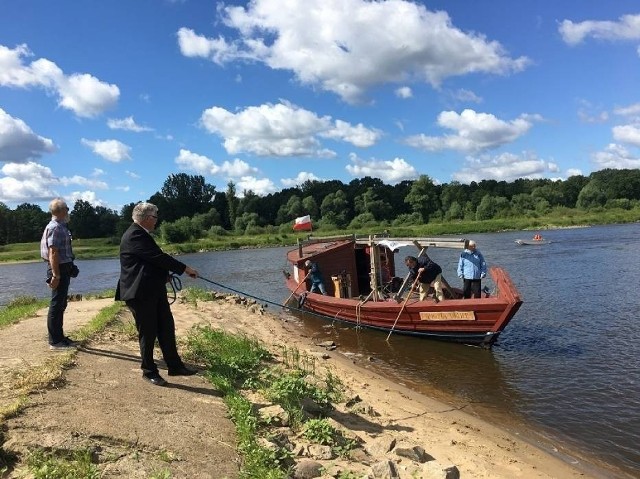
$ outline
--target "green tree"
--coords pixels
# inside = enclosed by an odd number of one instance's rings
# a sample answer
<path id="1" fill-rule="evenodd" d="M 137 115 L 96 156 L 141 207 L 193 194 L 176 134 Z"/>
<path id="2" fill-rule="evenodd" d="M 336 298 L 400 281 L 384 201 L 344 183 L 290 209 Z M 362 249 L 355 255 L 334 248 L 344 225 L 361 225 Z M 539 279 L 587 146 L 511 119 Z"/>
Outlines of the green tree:
<path id="1" fill-rule="evenodd" d="M 320 210 L 315 199 L 311 196 L 305 196 L 302 201 L 303 211 L 310 215 L 313 220 L 318 220 L 319 218 Z"/>
<path id="2" fill-rule="evenodd" d="M 328 194 L 323 200 L 320 208 L 323 222 L 324 223 L 332 224 L 341 228 L 347 226 L 349 219 L 347 215 L 348 205 L 346 195 L 341 189 L 333 193 Z"/>
<path id="3" fill-rule="evenodd" d="M 591 180 L 583 187 L 578 196 L 576 207 L 583 209 L 587 209 L 595 207 L 601 207 L 605 205 L 607 201 L 607 197 L 601 185 L 599 180 Z"/>
<path id="4" fill-rule="evenodd" d="M 354 203 L 354 209 L 357 215 L 368 214 L 372 215 L 375 219 L 377 221 L 385 220 L 390 218 L 392 211 L 391 205 L 387 202 L 379 198 L 373 187 L 369 187 L 360 195 L 355 198 Z"/>
<path id="5" fill-rule="evenodd" d="M 40 240 L 45 226 L 50 221 L 50 215 L 46 213 L 36 204 L 24 203 L 17 206 L 12 215 L 11 228 L 10 234 L 13 239 L 11 242 L 31 242 Z"/>
<path id="6" fill-rule="evenodd" d="M 90 203 L 84 200 L 77 200 L 70 214 L 70 229 L 75 238 L 91 238 L 99 236 L 99 224 L 95 209 Z"/>
<path id="7" fill-rule="evenodd" d="M 155 203 L 159 208 L 159 216 L 166 221 L 174 221 L 179 218 L 186 217 L 191 217 L 198 213 L 206 213 L 213 205 L 213 198 L 215 194 L 215 187 L 206 183 L 204 177 L 200 175 L 188 175 L 184 173 L 178 173 L 180 174 L 170 175 L 164 183 L 160 193 L 166 201 L 166 210 Z"/>
<path id="8" fill-rule="evenodd" d="M 408 194 L 405 199 L 405 202 L 411 205 L 412 211 L 420 214 L 424 223 L 428 223 L 430 216 L 440 208 L 439 192 L 438 189 L 429 176 L 425 175 L 421 175 L 413 184 Z"/>
<path id="9" fill-rule="evenodd" d="M 236 188 L 234 182 L 231 181 L 227 184 L 226 197 L 228 208 L 228 217 L 229 223 L 231 227 L 235 227 L 235 223 L 237 214 L 238 205 L 239 201 L 236 194 Z"/>

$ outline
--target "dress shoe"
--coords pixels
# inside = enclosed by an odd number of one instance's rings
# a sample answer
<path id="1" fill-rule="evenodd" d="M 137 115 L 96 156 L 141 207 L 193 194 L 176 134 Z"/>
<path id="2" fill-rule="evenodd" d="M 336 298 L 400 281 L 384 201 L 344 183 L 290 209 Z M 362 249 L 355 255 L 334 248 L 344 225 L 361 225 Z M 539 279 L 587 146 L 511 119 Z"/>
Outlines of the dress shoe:
<path id="1" fill-rule="evenodd" d="M 162 378 L 159 374 L 152 375 L 150 376 L 143 374 L 143 379 L 149 382 L 154 385 L 159 386 L 164 386 L 168 384 L 166 380 Z"/>
<path id="2" fill-rule="evenodd" d="M 189 376 L 197 374 L 197 370 L 191 369 L 184 366 L 177 368 L 168 370 L 168 375 L 171 376 Z"/>

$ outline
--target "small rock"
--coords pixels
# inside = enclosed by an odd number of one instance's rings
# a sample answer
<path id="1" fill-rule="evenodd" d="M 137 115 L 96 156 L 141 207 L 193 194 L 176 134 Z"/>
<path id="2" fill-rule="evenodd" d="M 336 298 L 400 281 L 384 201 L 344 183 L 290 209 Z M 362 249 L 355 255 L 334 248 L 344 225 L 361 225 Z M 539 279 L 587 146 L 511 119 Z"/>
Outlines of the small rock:
<path id="1" fill-rule="evenodd" d="M 399 479 L 399 475 L 395 465 L 392 461 L 387 460 L 376 463 L 371 466 L 371 470 L 370 474 L 373 479 Z"/>
<path id="2" fill-rule="evenodd" d="M 321 476 L 322 472 L 322 465 L 314 460 L 307 459 L 303 459 L 296 463 L 293 469 L 293 479 L 311 479 L 316 478 Z"/>

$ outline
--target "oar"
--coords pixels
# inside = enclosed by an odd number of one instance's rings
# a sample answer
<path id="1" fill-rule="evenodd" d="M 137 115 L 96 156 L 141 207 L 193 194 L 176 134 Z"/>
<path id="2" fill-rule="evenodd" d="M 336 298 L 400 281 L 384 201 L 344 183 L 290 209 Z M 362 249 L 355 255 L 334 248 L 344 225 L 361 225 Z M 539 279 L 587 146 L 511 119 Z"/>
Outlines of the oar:
<path id="1" fill-rule="evenodd" d="M 311 273 L 311 271 L 310 270 L 307 274 L 294 290 L 291 294 L 285 301 L 283 304 L 283 308 L 294 295 L 297 291 L 300 286 L 305 283 L 306 279 L 308 278 Z"/>
<path id="2" fill-rule="evenodd" d="M 409 292 L 402 306 L 386 339 L 388 342 L 391 335 L 395 328 L 396 324 L 404 309 L 416 286 L 418 282 L 420 276 L 418 275 L 413 283 Z"/>

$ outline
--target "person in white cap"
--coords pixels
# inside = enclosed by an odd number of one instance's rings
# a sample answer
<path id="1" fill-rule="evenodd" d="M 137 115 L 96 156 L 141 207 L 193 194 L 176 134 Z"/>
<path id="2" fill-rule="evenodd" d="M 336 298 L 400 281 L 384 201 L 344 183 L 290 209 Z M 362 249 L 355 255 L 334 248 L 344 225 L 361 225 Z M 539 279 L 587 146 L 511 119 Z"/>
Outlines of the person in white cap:
<path id="1" fill-rule="evenodd" d="M 486 277 L 487 267 L 485 260 L 481 252 L 477 250 L 475 241 L 469 240 L 467 246 L 460 256 L 457 271 L 458 277 L 463 279 L 463 295 L 464 299 L 473 297 L 476 298 L 481 298 L 481 280 Z"/>

